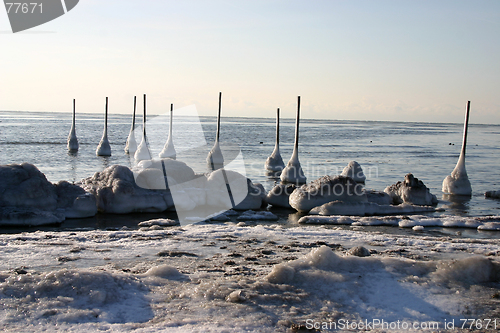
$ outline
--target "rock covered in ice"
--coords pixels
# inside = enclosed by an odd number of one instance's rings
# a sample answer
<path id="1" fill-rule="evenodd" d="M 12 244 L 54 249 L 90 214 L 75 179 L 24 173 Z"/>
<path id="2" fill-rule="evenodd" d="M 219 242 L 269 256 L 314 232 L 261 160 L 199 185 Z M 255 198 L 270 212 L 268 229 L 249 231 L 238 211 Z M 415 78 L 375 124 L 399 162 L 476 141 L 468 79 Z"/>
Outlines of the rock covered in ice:
<path id="1" fill-rule="evenodd" d="M 66 218 L 83 217 L 88 217 L 96 214 L 95 198 L 78 186 L 63 182 L 54 185 L 47 180 L 44 174 L 31 164 L 25 163 L 19 165 L 15 164 L 0 166 L 0 211 L 2 225 L 38 225 L 60 223 Z"/>
<path id="2" fill-rule="evenodd" d="M 179 222 L 175 220 L 171 219 L 160 218 L 158 219 L 154 219 L 141 222 L 137 225 L 140 227 L 163 226 L 172 226 L 179 225 Z"/>
<path id="3" fill-rule="evenodd" d="M 197 177 L 193 169 L 183 162 L 168 158 L 158 160 L 143 160 L 138 163 L 137 171 L 134 175 L 136 179 L 136 183 L 141 187 L 148 189 L 166 189 L 169 183 L 175 184 L 179 184 L 191 181 Z M 167 183 L 165 180 L 163 170 L 164 170 L 167 177 Z"/>
<path id="4" fill-rule="evenodd" d="M 322 215 L 326 216 L 331 215 L 362 216 L 369 215 L 374 215 L 377 210 L 377 204 L 368 202 L 345 202 L 337 200 L 312 208 L 309 212 L 309 214 L 314 215 Z"/>
<path id="5" fill-rule="evenodd" d="M 87 192 L 82 188 L 76 185 L 71 184 L 66 181 L 61 181 L 55 185 L 58 199 L 58 209 L 63 211 L 63 214 L 68 218 L 84 218 L 93 216 L 97 214 L 97 208 L 95 196 Z"/>
<path id="6" fill-rule="evenodd" d="M 65 220 L 65 216 L 61 212 L 53 211 L 46 211 L 34 208 L 18 207 L 0 207 L 0 226 L 37 226 L 44 225 L 61 223 Z"/>
<path id="7" fill-rule="evenodd" d="M 162 212 L 173 206 L 172 198 L 169 191 L 163 190 L 152 190 L 139 187 L 135 182 L 134 175 L 130 169 L 124 166 L 113 165 L 100 172 L 96 172 L 93 176 L 82 180 L 81 185 L 85 190 L 95 195 L 97 202 L 98 211 L 112 213 L 151 212 Z"/>
<path id="8" fill-rule="evenodd" d="M 6 206 L 30 208 L 35 208 L 47 211 L 54 211 L 57 207 L 57 195 L 55 186 L 46 179 L 45 175 L 41 172 L 32 164 L 24 163 L 20 165 L 14 164 L 0 166 L 0 206 Z"/>
<path id="9" fill-rule="evenodd" d="M 329 176 L 324 176 L 300 187 L 294 190 L 290 196 L 289 201 L 291 206 L 298 211 L 307 212 L 313 208 L 329 202 L 338 200 L 346 202 L 350 202 L 354 203 L 359 202 L 367 202 L 367 196 L 362 190 L 362 185 L 358 184 L 350 177 L 340 176 L 333 177 Z"/>
<path id="10" fill-rule="evenodd" d="M 348 252 L 348 254 L 359 257 L 366 257 L 371 255 L 369 250 L 362 246 L 358 246 L 351 248 Z"/>
<path id="11" fill-rule="evenodd" d="M 292 208 L 289 202 L 289 198 L 291 194 L 297 187 L 295 184 L 276 184 L 267 194 L 264 200 L 269 204 L 277 207 Z"/>
<path id="12" fill-rule="evenodd" d="M 372 190 L 365 190 L 367 197 L 368 202 L 377 203 L 375 204 L 382 205 L 388 205 L 392 204 L 393 200 L 391 196 L 385 192 Z"/>
<path id="13" fill-rule="evenodd" d="M 209 201 L 209 204 L 214 206 L 221 205 L 228 208 L 233 208 L 237 210 L 246 210 L 259 209 L 262 205 L 263 202 L 262 197 L 263 187 L 259 184 L 257 185 L 253 184 L 251 180 L 237 172 L 223 169 L 219 169 L 209 174 L 208 181 L 207 201 Z M 227 198 L 232 198 L 231 204 L 227 206 L 228 203 Z M 229 186 L 229 197 L 228 194 L 228 187 L 226 184 L 226 178 Z M 231 207 L 234 201 L 235 206 Z"/>
<path id="14" fill-rule="evenodd" d="M 397 183 L 387 187 L 384 191 L 390 195 L 393 200 L 393 204 L 409 203 L 416 205 L 436 205 L 438 201 L 435 195 L 431 194 L 428 188 L 424 184 L 424 183 L 416 178 L 410 173 L 405 176 L 404 182 L 398 181 Z"/>
<path id="15" fill-rule="evenodd" d="M 485 192 L 485 197 L 488 198 L 500 199 L 500 190 L 498 191 L 489 191 Z"/>
<path id="16" fill-rule="evenodd" d="M 353 202 L 333 201 L 314 208 L 310 210 L 309 214 L 313 215 L 334 216 L 332 215 L 355 216 L 389 215 L 400 214 L 412 214 L 424 212 L 432 212 L 436 211 L 436 208 L 429 206 L 422 206 L 405 203 L 396 206 L 390 205 L 381 205 L 371 202 Z"/>
<path id="17" fill-rule="evenodd" d="M 450 175 L 446 177 L 443 181 L 442 187 L 442 191 L 447 194 L 460 195 L 471 195 L 472 193 L 471 183 L 470 183 L 465 167 L 465 158 L 464 154 L 461 154 L 455 168 Z"/>
<path id="18" fill-rule="evenodd" d="M 265 220 L 270 220 L 274 221 L 279 220 L 277 216 L 271 212 L 267 211 L 257 211 L 250 210 L 246 211 L 237 218 L 237 220 L 242 221 L 246 221 Z"/>
<path id="19" fill-rule="evenodd" d="M 348 176 L 358 183 L 365 183 L 366 179 L 366 177 L 359 163 L 355 161 L 350 161 L 348 165 L 344 168 L 342 173 L 340 174 L 343 176 Z"/>

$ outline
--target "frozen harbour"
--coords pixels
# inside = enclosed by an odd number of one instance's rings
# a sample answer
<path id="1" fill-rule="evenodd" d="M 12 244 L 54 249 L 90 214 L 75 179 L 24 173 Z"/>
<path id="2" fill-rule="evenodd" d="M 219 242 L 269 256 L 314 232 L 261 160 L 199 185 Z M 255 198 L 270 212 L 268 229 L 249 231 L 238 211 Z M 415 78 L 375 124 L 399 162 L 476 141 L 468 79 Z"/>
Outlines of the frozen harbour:
<path id="1" fill-rule="evenodd" d="M 406 236 L 313 226 L 285 228 L 280 225 L 260 225 L 254 222 L 228 222 L 217 224 L 199 223 L 181 227 L 158 223 L 135 230 L 125 228 L 115 231 L 41 232 L 1 235 L 0 294 L 2 305 L 0 312 L 0 328 L 6 332 L 64 331 L 71 332 L 106 331 L 165 332 L 291 332 L 312 323 L 367 323 L 394 322 L 428 325 L 439 323 L 440 331 L 445 331 L 444 324 L 453 322 L 459 329 L 466 318 L 498 318 L 499 296 L 498 281 L 500 273 L 500 246 L 496 240 L 447 237 L 436 238 L 418 234 Z M 349 249 L 364 246 L 371 253 L 367 258 L 349 255 Z M 372 327 L 374 331 L 385 331 L 380 327 Z"/>

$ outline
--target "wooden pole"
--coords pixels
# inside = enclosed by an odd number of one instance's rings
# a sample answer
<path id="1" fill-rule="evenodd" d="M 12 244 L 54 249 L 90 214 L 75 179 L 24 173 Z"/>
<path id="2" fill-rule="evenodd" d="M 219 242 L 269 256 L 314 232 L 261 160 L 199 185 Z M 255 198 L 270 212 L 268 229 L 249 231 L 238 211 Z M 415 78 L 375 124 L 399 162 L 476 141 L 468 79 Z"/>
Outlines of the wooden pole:
<path id="1" fill-rule="evenodd" d="M 108 115 L 108 97 L 106 97 L 105 113 L 105 131 L 107 131 L 107 127 Z"/>
<path id="2" fill-rule="evenodd" d="M 136 129 L 135 128 L 135 124 L 136 108 L 136 96 L 134 96 L 134 101 L 133 116 L 132 130 Z"/>
<path id="3" fill-rule="evenodd" d="M 467 102 L 467 103 L 465 119 L 464 126 L 464 132 L 462 148 L 462 154 L 465 155 L 466 150 L 467 134 L 468 130 L 468 126 L 470 107 L 470 101 Z"/>
<path id="4" fill-rule="evenodd" d="M 280 118 L 279 120 L 280 116 L 280 110 L 281 109 L 277 108 L 277 112 L 276 125 L 276 145 L 280 144 L 279 143 L 279 126 Z"/>
<path id="5" fill-rule="evenodd" d="M 75 127 L 75 121 L 76 107 L 76 103 L 74 98 L 73 101 L 73 121 L 72 123 L 74 129 Z"/>
<path id="6" fill-rule="evenodd" d="M 172 131 L 173 117 L 173 103 L 171 104 L 170 115 L 170 124 L 169 133 L 170 137 L 172 135 Z"/>
<path id="7" fill-rule="evenodd" d="M 295 141 L 295 149 L 299 148 L 298 147 L 299 132 L 299 128 L 300 110 L 300 96 L 298 96 L 298 104 L 296 120 L 296 124 Z"/>
<path id="8" fill-rule="evenodd" d="M 219 95 L 219 106 L 218 111 L 217 126 L 216 141 L 219 141 L 220 128 L 220 124 L 221 106 L 221 100 L 222 92 L 220 92 Z"/>
<path id="9" fill-rule="evenodd" d="M 146 94 L 144 94 L 143 99 L 144 108 L 143 113 L 143 132 L 144 138 L 146 135 Z"/>

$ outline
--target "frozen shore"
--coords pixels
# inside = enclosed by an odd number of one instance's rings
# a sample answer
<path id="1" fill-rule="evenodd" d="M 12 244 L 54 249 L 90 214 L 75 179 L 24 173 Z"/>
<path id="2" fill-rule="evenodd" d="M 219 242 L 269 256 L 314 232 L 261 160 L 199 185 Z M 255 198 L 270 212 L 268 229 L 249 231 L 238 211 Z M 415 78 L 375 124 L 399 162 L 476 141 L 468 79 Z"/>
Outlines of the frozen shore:
<path id="1" fill-rule="evenodd" d="M 312 322 L 369 321 L 439 323 L 442 332 L 445 320 L 459 326 L 462 318 L 497 318 L 499 305 L 500 246 L 496 240 L 483 240 L 463 238 L 389 235 L 311 226 L 284 228 L 279 225 L 264 226 L 251 222 L 214 224 L 199 223 L 180 227 L 152 223 L 138 230 L 62 232 L 35 232 L 0 236 L 0 300 L 0 329 L 9 332 L 32 332 L 62 330 L 69 332 L 120 331 L 149 332 L 291 332 Z M 349 254 L 359 245 L 368 250 L 369 257 L 359 257 Z"/>

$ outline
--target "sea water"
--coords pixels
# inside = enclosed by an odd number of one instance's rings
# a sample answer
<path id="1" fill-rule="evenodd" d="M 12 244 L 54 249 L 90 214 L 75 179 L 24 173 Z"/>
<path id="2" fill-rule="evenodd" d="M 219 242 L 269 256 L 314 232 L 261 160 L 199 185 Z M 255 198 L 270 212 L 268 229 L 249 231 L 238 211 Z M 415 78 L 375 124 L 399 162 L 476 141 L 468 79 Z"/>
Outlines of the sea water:
<path id="1" fill-rule="evenodd" d="M 300 124 L 299 147 L 299 159 L 309 182 L 321 176 L 340 174 L 349 161 L 354 160 L 360 163 L 367 177 L 366 188 L 383 191 L 385 187 L 403 180 L 406 173 L 411 173 L 423 182 L 440 200 L 439 206 L 445 209 L 446 214 L 470 216 L 499 215 L 500 201 L 485 199 L 484 192 L 500 188 L 498 169 L 500 162 L 500 125 L 471 124 L 469 129 L 466 162 L 466 166 L 473 190 L 472 198 L 452 201 L 441 193 L 442 181 L 454 168 L 461 150 L 463 124 L 455 123 L 317 120 L 304 118 Z M 131 115 L 110 114 L 108 121 L 108 135 L 112 151 L 111 157 L 97 157 L 95 151 L 103 132 L 104 118 L 101 114 L 76 113 L 76 133 L 81 147 L 75 155 L 67 152 L 67 137 L 71 127 L 71 113 L 42 112 L 0 112 L 0 164 L 31 163 L 37 166 L 51 182 L 62 181 L 77 182 L 111 165 L 118 164 L 133 167 L 135 162 L 130 156 L 124 153 L 124 146 L 132 123 Z M 275 118 L 257 118 L 223 117 L 221 122 L 220 140 L 224 154 L 225 147 L 229 147 L 225 159 L 226 164 L 239 152 L 244 162 L 243 172 L 255 183 L 262 183 L 268 191 L 276 180 L 268 178 L 264 169 L 264 163 L 273 150 L 275 142 Z M 216 117 L 193 117 L 194 121 L 186 122 L 174 121 L 174 145 L 177 151 L 177 159 L 185 162 L 197 172 L 207 172 L 206 157 L 214 143 L 216 130 Z M 153 159 L 157 157 L 168 137 L 168 116 L 150 115 L 147 120 L 146 128 L 149 146 Z M 285 118 L 280 121 L 280 149 L 285 165 L 293 151 L 295 120 Z M 140 143 L 142 127 L 142 116 L 136 118 L 136 141 Z"/>
<path id="2" fill-rule="evenodd" d="M 71 331 L 76 332 L 112 331 L 163 332 L 285 332 L 318 323 L 366 322 L 417 323 L 425 329 L 427 323 L 438 323 L 441 329 L 451 323 L 461 328 L 468 318 L 488 319 L 489 328 L 497 328 L 497 308 L 500 246 L 497 239 L 475 239 L 440 234 L 432 238 L 432 231 L 425 233 L 410 230 L 404 235 L 398 234 L 397 227 L 331 227 L 304 225 L 287 227 L 286 223 L 202 223 L 167 228 L 121 228 L 128 221 L 135 223 L 151 218 L 151 214 L 112 215 L 99 213 L 96 218 L 104 227 L 116 222 L 116 229 L 95 227 L 76 229 L 85 225 L 82 219 L 66 220 L 60 228 L 11 234 L 0 228 L 0 330 L 7 332 Z M 447 215 L 499 215 L 500 201 L 484 199 L 484 191 L 498 189 L 499 125 L 470 125 L 466 165 L 473 189 L 472 199 L 453 203 L 440 194 L 442 180 L 454 169 L 461 148 L 462 124 L 302 120 L 300 132 L 299 158 L 309 181 L 326 174 L 337 175 L 351 159 L 361 163 L 367 177 L 366 187 L 379 190 L 400 180 L 409 172 L 423 181 L 438 198 Z M 78 154 L 67 154 L 66 141 L 71 125 L 71 115 L 62 113 L 1 112 L 0 117 L 0 164 L 32 162 L 53 182 L 64 180 L 76 182 L 115 163 L 133 167 L 133 163 L 123 151 L 131 121 L 128 115 L 110 115 L 108 132 L 112 150 L 112 157 L 96 157 L 95 151 L 103 130 L 103 117 L 95 114 L 77 114 L 76 128 L 80 146 Z M 268 190 L 273 184 L 262 168 L 274 145 L 274 119 L 222 118 L 220 140 L 238 147 L 244 162 L 246 175 L 255 182 L 262 182 Z M 188 141 L 174 135 L 178 159 L 184 161 L 198 172 L 206 172 L 205 157 L 215 141 L 216 118 L 200 117 L 203 139 L 186 130 Z M 152 156 L 157 156 L 168 136 L 168 122 L 151 117 L 147 129 Z M 294 120 L 284 118 L 281 123 L 281 151 L 286 163 L 293 149 Z M 370 250 L 371 257 L 359 258 L 349 254 L 355 246 L 363 246 Z M 235 157 L 234 149 L 225 155 Z M 75 228 L 64 228 L 68 222 Z"/>

